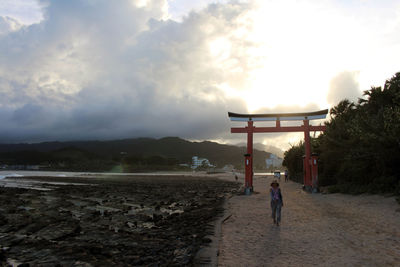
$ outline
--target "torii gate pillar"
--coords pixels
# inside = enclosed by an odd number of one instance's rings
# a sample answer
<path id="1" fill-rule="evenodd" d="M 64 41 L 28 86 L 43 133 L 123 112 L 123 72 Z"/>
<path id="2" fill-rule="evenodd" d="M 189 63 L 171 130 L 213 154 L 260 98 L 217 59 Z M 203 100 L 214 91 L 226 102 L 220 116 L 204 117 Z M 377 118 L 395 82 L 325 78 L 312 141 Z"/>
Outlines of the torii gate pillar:
<path id="1" fill-rule="evenodd" d="M 304 133 L 305 157 L 305 162 L 304 166 L 305 168 L 304 185 L 307 187 L 308 187 L 312 184 L 311 181 L 311 149 L 310 138 L 309 121 L 307 120 L 303 120 L 304 129 Z M 305 189 L 309 190 L 309 188 L 307 188 Z"/>
<path id="2" fill-rule="evenodd" d="M 245 186 L 246 194 L 248 194 L 253 191 L 253 121 L 248 121 L 248 126 L 246 127 L 247 131 L 247 154 L 245 154 Z"/>

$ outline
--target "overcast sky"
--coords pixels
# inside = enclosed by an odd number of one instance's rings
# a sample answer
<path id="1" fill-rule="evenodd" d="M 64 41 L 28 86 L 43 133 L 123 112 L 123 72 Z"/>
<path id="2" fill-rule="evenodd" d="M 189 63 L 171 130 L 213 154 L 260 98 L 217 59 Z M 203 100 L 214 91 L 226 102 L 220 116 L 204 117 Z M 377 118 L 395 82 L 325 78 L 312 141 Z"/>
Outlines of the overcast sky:
<path id="1" fill-rule="evenodd" d="M 245 142 L 245 135 L 231 134 L 229 129 L 233 124 L 228 121 L 227 112 L 282 112 L 313 111 L 331 107 L 344 98 L 355 100 L 371 86 L 380 86 L 396 72 L 400 71 L 400 1 L 350 0 L 255 1 L 179 0 L 67 0 L 63 1 L 1 0 L 0 6 L 0 142 L 33 142 L 55 140 L 102 139 L 177 136 L 192 140 L 211 140 L 234 143 Z M 302 134 L 259 134 L 256 141 L 285 148 L 302 138 Z"/>

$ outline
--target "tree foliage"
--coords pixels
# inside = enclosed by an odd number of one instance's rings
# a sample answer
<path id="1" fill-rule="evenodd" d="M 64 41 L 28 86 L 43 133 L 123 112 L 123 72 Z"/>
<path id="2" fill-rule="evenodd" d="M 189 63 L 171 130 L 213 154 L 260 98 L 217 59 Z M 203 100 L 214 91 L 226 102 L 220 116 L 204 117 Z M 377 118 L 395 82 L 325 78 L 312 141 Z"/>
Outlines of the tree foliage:
<path id="1" fill-rule="evenodd" d="M 321 186 L 331 186 L 337 191 L 353 193 L 369 192 L 373 193 L 384 192 L 393 192 L 400 195 L 400 72 L 385 82 L 384 87 L 374 87 L 364 92 L 363 97 L 355 103 L 348 100 L 344 100 L 330 110 L 331 119 L 326 124 L 327 130 L 313 141 L 313 150 L 320 155 L 319 176 Z M 301 160 L 303 143 L 301 143 L 288 150 L 285 154 L 284 164 L 289 170 L 298 171 L 298 165 Z"/>
<path id="2" fill-rule="evenodd" d="M 303 162 L 302 158 L 305 152 L 304 148 L 304 144 L 301 140 L 300 143 L 291 147 L 289 150 L 284 153 L 284 159 L 282 165 L 286 166 L 287 167 L 290 174 L 290 179 L 297 182 L 301 183 L 303 179 Z"/>

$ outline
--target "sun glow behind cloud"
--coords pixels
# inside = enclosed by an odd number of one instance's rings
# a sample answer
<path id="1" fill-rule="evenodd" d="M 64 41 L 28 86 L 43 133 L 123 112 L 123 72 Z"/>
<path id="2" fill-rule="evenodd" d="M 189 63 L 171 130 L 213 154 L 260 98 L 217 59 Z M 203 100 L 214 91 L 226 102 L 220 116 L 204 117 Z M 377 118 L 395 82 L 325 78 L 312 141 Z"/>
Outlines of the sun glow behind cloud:
<path id="1" fill-rule="evenodd" d="M 329 107 L 326 98 L 328 92 L 330 79 L 343 70 L 360 71 L 359 82 L 363 88 L 368 88 L 371 84 L 370 69 L 370 57 L 383 52 L 381 47 L 383 40 L 376 37 L 385 37 L 367 17 L 374 17 L 374 11 L 379 15 L 380 10 L 374 9 L 360 5 L 359 10 L 361 14 L 352 14 L 341 6 L 337 5 L 334 1 L 258 1 L 249 16 L 251 21 L 250 31 L 243 36 L 246 40 L 256 44 L 249 53 L 249 61 L 255 64 L 248 71 L 245 84 L 241 87 L 237 87 L 224 83 L 219 86 L 226 94 L 242 97 L 246 102 L 249 113 L 266 107 L 273 108 L 280 104 L 289 105 L 305 106 L 311 103 L 317 104 L 321 108 Z M 212 50 L 221 50 L 224 56 L 229 52 L 229 44 L 215 43 Z M 379 74 L 381 80 L 376 82 L 381 83 L 387 77 Z M 388 19 L 389 26 L 394 23 Z M 386 63 L 384 68 L 389 68 Z"/>

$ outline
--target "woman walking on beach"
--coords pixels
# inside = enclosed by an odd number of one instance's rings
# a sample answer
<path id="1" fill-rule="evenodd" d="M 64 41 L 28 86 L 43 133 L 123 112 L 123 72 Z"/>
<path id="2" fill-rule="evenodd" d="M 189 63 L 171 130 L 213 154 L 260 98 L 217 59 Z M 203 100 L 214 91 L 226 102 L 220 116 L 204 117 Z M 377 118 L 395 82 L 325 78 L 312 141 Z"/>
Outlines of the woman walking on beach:
<path id="1" fill-rule="evenodd" d="M 279 184 L 277 180 L 274 180 L 271 184 L 270 192 L 271 198 L 271 205 L 273 222 L 278 226 L 279 226 L 281 219 L 281 209 L 283 206 L 283 200 L 280 188 L 279 189 Z"/>

